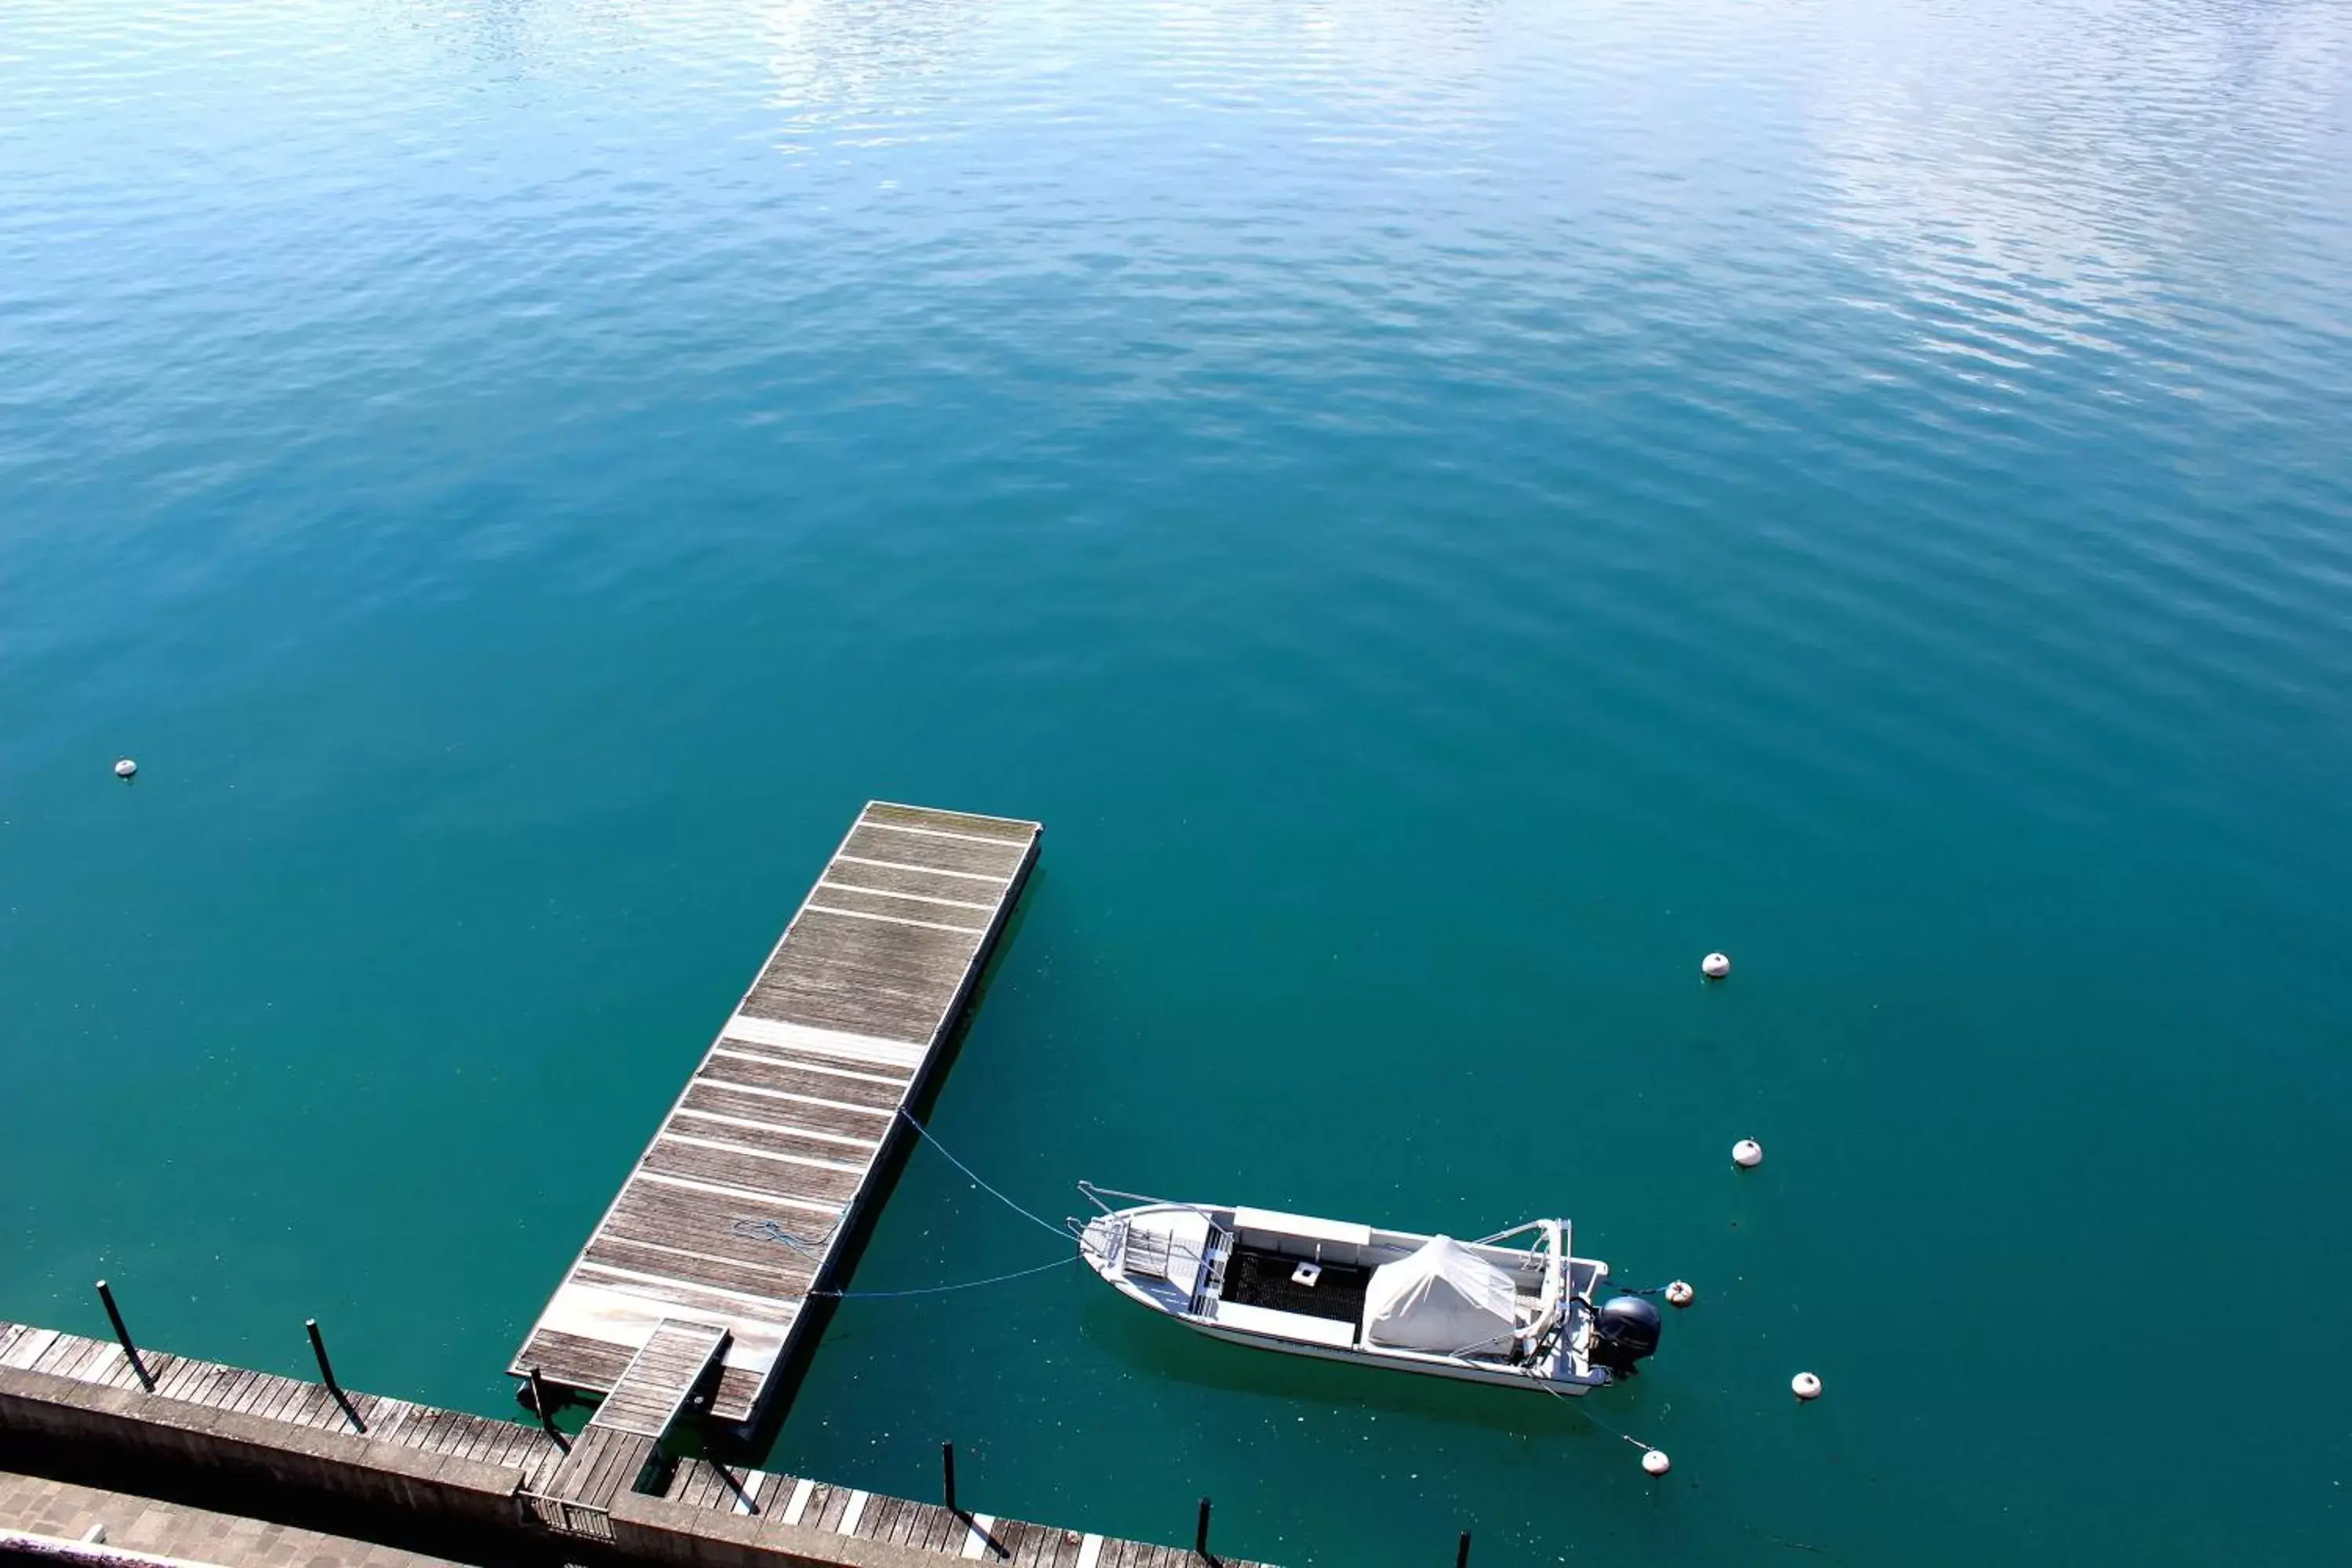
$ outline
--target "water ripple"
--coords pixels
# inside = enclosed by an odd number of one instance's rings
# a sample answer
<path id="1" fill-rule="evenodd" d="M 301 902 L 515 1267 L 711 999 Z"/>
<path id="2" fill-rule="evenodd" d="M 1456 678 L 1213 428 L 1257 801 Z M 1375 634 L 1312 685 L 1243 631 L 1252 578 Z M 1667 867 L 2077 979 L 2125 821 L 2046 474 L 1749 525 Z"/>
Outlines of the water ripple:
<path id="1" fill-rule="evenodd" d="M 375 1385 L 495 1409 L 494 1371 L 660 1095 L 727 993 L 849 800 L 898 794 L 1047 818 L 1048 868 L 941 1110 L 1011 1185 L 1046 1194 L 1077 1173 L 1473 1223 L 1559 1193 L 1628 1264 L 1717 1282 L 1619 1416 L 1670 1443 L 1704 1493 L 1651 1495 L 1575 1423 L 1193 1358 L 1056 1301 L 908 1329 L 845 1313 L 776 1462 L 902 1491 L 944 1432 L 983 1447 L 996 1507 L 1164 1538 L 1202 1489 L 1249 1551 L 1300 1564 L 1430 1557 L 1475 1522 L 1483 1563 L 1610 1552 L 1700 1563 L 1798 1538 L 1856 1562 L 2317 1560 L 2327 1538 L 2344 1272 L 2289 1194 L 2341 1191 L 2352 1119 L 2341 993 L 2352 678 L 2352 14 L 2330 0 L 14 0 L 0 14 L 0 823 L 9 850 L 0 1065 L 108 1051 L 109 1076 L 36 1071 L 0 1175 L 27 1239 L 0 1271 L 0 1314 L 79 1312 L 94 1243 L 186 1310 L 168 1340 L 266 1361 L 293 1298 L 347 1324 Z M 2306 1279 L 2273 1313 L 2282 1367 L 2210 1377 L 2180 1429 L 2173 1300 L 2184 1246 L 2219 1278 Z M 2084 1334 L 2020 1376 L 1986 1268 L 2107 1281 Z M 948 1262 L 968 1245 L 956 1193 L 912 1169 L 877 1243 Z M 437 1151 L 399 1182 L 269 1163 L 359 1126 L 373 1147 Z M 1762 1411 L 1792 1356 L 1832 1344 L 1845 1369 L 1799 1427 Z M 1730 1196 L 1715 1177 L 1727 1129 L 1774 1126 L 1775 1176 Z M 520 1105 L 568 1131 L 561 1161 L 509 1149 Z M 1737 948 L 1738 986 L 1690 985 L 1693 952 Z M 254 1150 L 215 1147 L 230 1116 L 273 1130 Z M 136 792 L 90 768 L 138 749 Z"/>

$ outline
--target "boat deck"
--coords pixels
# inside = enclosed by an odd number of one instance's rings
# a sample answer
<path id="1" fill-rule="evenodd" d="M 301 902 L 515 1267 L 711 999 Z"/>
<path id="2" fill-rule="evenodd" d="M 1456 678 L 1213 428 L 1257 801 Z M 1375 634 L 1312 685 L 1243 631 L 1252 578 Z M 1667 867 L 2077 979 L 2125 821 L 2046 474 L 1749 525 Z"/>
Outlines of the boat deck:
<path id="1" fill-rule="evenodd" d="M 721 1423 L 746 1424 L 760 1412 L 777 1370 L 790 1361 L 807 1301 L 846 1261 L 841 1243 L 903 1137 L 902 1110 L 913 1106 L 961 1016 L 1034 862 L 1042 829 L 1034 823 L 874 802 L 862 811 L 520 1349 L 509 1370 L 519 1378 L 536 1369 L 552 1389 L 608 1397 L 661 1324 L 702 1324 L 727 1333 L 708 1413 Z"/>
<path id="2" fill-rule="evenodd" d="M 1301 1259 L 1265 1249 L 1236 1245 L 1229 1258 L 1221 1299 L 1230 1302 L 1353 1324 L 1361 1321 L 1372 1271 L 1370 1268 L 1325 1263 L 1313 1287 L 1297 1283 L 1292 1277 Z"/>

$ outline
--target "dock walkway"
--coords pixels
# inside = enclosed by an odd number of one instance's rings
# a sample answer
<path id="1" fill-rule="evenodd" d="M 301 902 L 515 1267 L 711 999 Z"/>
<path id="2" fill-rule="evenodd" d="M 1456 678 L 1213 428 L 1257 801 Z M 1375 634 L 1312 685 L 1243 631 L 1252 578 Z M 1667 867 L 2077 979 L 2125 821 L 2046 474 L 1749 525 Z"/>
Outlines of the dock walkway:
<path id="1" fill-rule="evenodd" d="M 662 1452 L 674 1426 L 705 1417 L 742 1426 L 757 1419 L 814 1314 L 804 1310 L 846 1265 L 857 1222 L 898 1150 L 1034 865 L 1041 830 L 1036 823 L 875 803 L 863 809 L 515 1356 L 511 1373 L 599 1403 L 578 1435 L 466 1414 L 19 1324 L 0 1322 L 0 1443 L 47 1456 L 72 1445 L 134 1466 L 161 1456 L 200 1475 L 352 1506 L 353 1518 L 391 1500 L 401 1514 L 552 1540 L 604 1542 L 618 1561 L 917 1566 L 925 1555 L 1023 1568 L 1183 1568 L 1202 1555 Z"/>
<path id="2" fill-rule="evenodd" d="M 562 1457 L 561 1446 L 540 1428 L 373 1394 L 335 1391 L 319 1383 L 144 1349 L 135 1365 L 117 1343 L 24 1324 L 0 1321 L 0 1379 L 12 1371 L 33 1373 L 97 1388 L 142 1394 L 159 1405 L 185 1405 L 257 1418 L 287 1427 L 352 1435 L 377 1447 L 397 1447 L 515 1469 L 526 1478 L 551 1469 Z"/>
<path id="3" fill-rule="evenodd" d="M 357 1477 L 375 1468 L 415 1479 L 427 1461 L 451 1460 L 468 1475 L 496 1477 L 509 1519 L 615 1544 L 630 1561 L 741 1562 L 751 1568 L 913 1563 L 907 1552 L 1011 1568 L 1202 1568 L 1192 1552 L 968 1511 L 793 1475 L 688 1458 L 652 1469 L 653 1496 L 632 1497 L 628 1481 L 613 1489 L 614 1509 L 546 1507 L 562 1468 L 587 1450 L 604 1452 L 606 1473 L 652 1454 L 652 1440 L 593 1424 L 565 1445 L 536 1427 L 142 1348 L 136 1366 L 116 1342 L 0 1321 L 0 1439 L 32 1437 L 43 1454 L 64 1447 L 51 1433 L 121 1433 L 121 1423 L 152 1424 L 188 1462 L 211 1461 L 195 1474 L 263 1476 L 273 1497 L 301 1484 L 270 1452 L 272 1443 Z M 124 1469 L 134 1474 L 146 1449 L 123 1449 Z M 1220 1552 L 1219 1568 L 1264 1568 Z M 408 1513 L 427 1506 L 409 1493 Z"/>
<path id="4" fill-rule="evenodd" d="M 710 1375 L 730 1340 L 727 1330 L 706 1323 L 663 1320 L 628 1364 L 612 1392 L 607 1394 L 543 1488 L 529 1494 L 530 1504 L 547 1523 L 575 1533 L 602 1533 L 614 1497 L 634 1489 L 690 1398 Z"/>
<path id="5" fill-rule="evenodd" d="M 608 1397 L 661 1323 L 706 1324 L 728 1334 L 707 1415 L 719 1424 L 748 1424 L 761 1412 L 777 1369 L 789 1362 L 810 1292 L 829 1286 L 869 1187 L 901 1142 L 904 1110 L 919 1097 L 1015 902 L 1038 849 L 1039 824 L 874 802 L 862 811 L 517 1353 L 509 1370 L 520 1378 L 536 1369 L 552 1390 Z"/>

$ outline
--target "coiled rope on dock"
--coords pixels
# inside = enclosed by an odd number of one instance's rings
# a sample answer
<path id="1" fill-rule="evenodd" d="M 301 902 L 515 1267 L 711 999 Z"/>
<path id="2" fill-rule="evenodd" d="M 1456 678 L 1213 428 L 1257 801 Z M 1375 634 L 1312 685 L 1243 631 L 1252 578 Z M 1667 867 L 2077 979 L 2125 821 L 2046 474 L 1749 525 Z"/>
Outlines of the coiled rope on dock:
<path id="1" fill-rule="evenodd" d="M 834 1300 L 879 1300 L 944 1294 L 1003 1283 L 1049 1271 L 1079 1260 L 1074 1252 L 1049 1262 L 983 1279 L 942 1285 L 887 1290 L 809 1289 L 806 1295 Z M 902 1106 L 895 1113 L 974 1184 L 1016 1214 L 1067 1242 L 1071 1233 L 1019 1205 L 977 1174 Z M 832 1234 L 813 1237 L 796 1235 L 773 1219 L 739 1219 L 732 1227 L 740 1235 L 782 1244 L 820 1268 L 825 1259 L 822 1249 Z"/>

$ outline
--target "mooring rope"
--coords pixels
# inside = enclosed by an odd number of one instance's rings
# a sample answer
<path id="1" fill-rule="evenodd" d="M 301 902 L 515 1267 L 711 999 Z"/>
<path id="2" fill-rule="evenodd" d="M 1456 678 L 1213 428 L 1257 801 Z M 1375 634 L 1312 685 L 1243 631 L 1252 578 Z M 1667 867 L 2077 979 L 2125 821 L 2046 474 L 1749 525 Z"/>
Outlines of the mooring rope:
<path id="1" fill-rule="evenodd" d="M 1063 1239 L 1067 1239 L 1070 1234 L 1064 1226 L 1045 1219 L 1020 1205 L 981 1178 L 908 1111 L 902 1107 L 897 1112 L 909 1126 L 975 1184 L 1018 1215 Z"/>
<path id="2" fill-rule="evenodd" d="M 775 1220 L 764 1218 L 756 1219 L 740 1218 L 734 1222 L 733 1228 L 736 1233 L 753 1238 L 778 1242 L 790 1247 L 815 1263 L 823 1262 L 822 1254 L 810 1251 L 811 1245 L 822 1245 L 823 1237 L 812 1239 L 796 1237 Z"/>
<path id="3" fill-rule="evenodd" d="M 1646 1452 L 1654 1451 L 1654 1446 L 1613 1429 L 1595 1417 L 1585 1408 L 1586 1401 L 1581 1398 L 1572 1399 L 1542 1378 L 1530 1367 L 1527 1373 L 1536 1385 L 1557 1399 L 1574 1405 L 1578 1415 L 1604 1434 L 1617 1438 Z"/>
<path id="4" fill-rule="evenodd" d="M 1654 1451 L 1654 1446 L 1613 1429 L 1591 1415 L 1589 1411 L 1584 1410 L 1580 1401 L 1578 1414 L 1604 1434 L 1614 1436 L 1646 1452 Z M 1547 1390 L 1557 1394 L 1557 1390 Z"/>
<path id="5" fill-rule="evenodd" d="M 890 1290 L 814 1290 L 809 1294 L 841 1300 L 888 1299 L 941 1294 L 990 1286 L 1046 1272 L 1078 1261 L 1076 1255 L 1073 1254 L 1041 1265 L 981 1279 L 945 1285 Z"/>
<path id="6" fill-rule="evenodd" d="M 1003 1283 L 1042 1273 L 1079 1260 L 1075 1253 L 1044 1264 L 983 1279 L 952 1284 L 891 1290 L 810 1289 L 807 1295 L 836 1300 L 891 1299 L 947 1293 Z M 896 1113 L 975 1184 L 1017 1214 L 1067 1241 L 1071 1233 L 1025 1209 L 981 1178 L 902 1107 Z M 738 1219 L 732 1227 L 740 1235 L 782 1244 L 818 1266 L 824 1261 L 822 1251 L 815 1251 L 828 1237 L 803 1237 L 793 1234 L 774 1219 Z"/>

